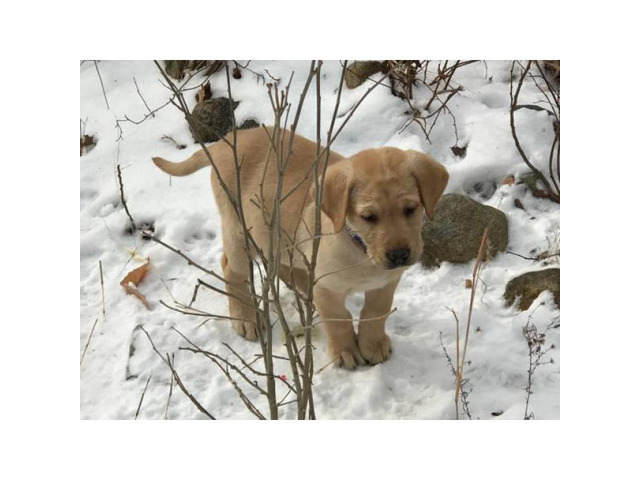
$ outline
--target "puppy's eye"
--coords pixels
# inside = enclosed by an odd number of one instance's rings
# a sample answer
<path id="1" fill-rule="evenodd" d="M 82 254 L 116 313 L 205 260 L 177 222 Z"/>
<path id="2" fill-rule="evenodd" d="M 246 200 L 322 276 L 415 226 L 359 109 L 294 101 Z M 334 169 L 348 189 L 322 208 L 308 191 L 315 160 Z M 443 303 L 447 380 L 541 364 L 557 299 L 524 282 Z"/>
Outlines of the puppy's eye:
<path id="1" fill-rule="evenodd" d="M 403 211 L 404 215 L 408 217 L 412 215 L 413 215 L 414 211 L 415 213 L 416 207 L 405 207 Z"/>
<path id="2" fill-rule="evenodd" d="M 361 218 L 367 222 L 370 223 L 375 223 L 377 220 L 377 216 L 374 214 L 363 214 L 365 215 L 361 215 Z"/>

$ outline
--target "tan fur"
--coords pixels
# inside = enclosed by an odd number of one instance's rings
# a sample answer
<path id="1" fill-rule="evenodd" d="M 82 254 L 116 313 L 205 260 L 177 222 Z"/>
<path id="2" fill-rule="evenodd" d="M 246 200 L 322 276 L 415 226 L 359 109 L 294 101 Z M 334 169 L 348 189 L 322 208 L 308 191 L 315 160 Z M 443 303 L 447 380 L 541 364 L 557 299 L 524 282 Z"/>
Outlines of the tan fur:
<path id="1" fill-rule="evenodd" d="M 315 274 L 317 281 L 314 290 L 315 306 L 322 320 L 327 337 L 329 353 L 338 365 L 348 368 L 367 362 L 374 364 L 385 361 L 391 353 L 391 344 L 384 327 L 386 317 L 391 310 L 395 289 L 403 272 L 420 258 L 423 246 L 420 233 L 423 220 L 422 208 L 433 219 L 435 207 L 447 184 L 448 174 L 443 167 L 426 154 L 386 147 L 363 151 L 347 159 L 336 153 L 331 153 L 323 187 L 321 225 L 322 231 Z M 292 192 L 281 204 L 281 224 L 283 231 L 281 276 L 287 281 L 304 282 L 306 277 L 303 255 L 310 259 L 313 242 L 308 241 L 313 230 L 315 210 L 315 192 L 310 171 L 316 156 L 316 143 L 299 136 L 294 136 L 292 154 L 285 171 L 282 192 Z M 246 221 L 258 246 L 264 251 L 268 251 L 269 231 L 264 220 L 264 213 L 252 201 L 263 192 L 265 205 L 271 205 L 276 191 L 277 171 L 266 133 L 260 128 L 237 131 L 237 156 L 242 162 L 240 177 L 241 201 Z M 221 265 L 228 284 L 230 318 L 237 333 L 250 340 L 257 338 L 247 283 L 250 265 L 245 250 L 241 224 L 213 169 L 211 183 L 221 216 L 224 253 Z M 224 142 L 219 141 L 208 148 L 222 179 L 234 195 L 238 194 L 233 150 Z M 157 157 L 152 160 L 163 171 L 176 176 L 187 175 L 211 164 L 206 155 L 200 150 L 184 162 L 173 163 Z M 345 305 L 347 295 L 356 291 L 366 292 L 357 336 Z M 408 249 L 403 265 L 391 269 L 389 253 Z M 361 236 L 367 247 L 367 252 L 346 232 L 345 225 Z M 290 133 L 286 132 L 283 145 L 288 145 Z M 362 218 L 375 215 L 375 223 Z M 292 246 L 294 239 L 298 248 Z"/>

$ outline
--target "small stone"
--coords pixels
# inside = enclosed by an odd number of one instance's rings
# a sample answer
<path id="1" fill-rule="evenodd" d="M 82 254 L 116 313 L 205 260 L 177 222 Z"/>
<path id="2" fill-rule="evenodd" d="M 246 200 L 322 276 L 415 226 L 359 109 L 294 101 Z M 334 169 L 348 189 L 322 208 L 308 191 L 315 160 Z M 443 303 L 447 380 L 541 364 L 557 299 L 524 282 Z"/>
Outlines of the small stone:
<path id="1" fill-rule="evenodd" d="M 549 290 L 553 295 L 555 305 L 560 308 L 560 269 L 556 268 L 550 268 L 544 270 L 529 272 L 514 278 L 509 281 L 506 286 L 504 296 L 509 305 L 513 305 L 515 301 L 519 298 L 518 309 L 522 311 L 528 310 L 535 299 L 544 291 Z"/>
<path id="2" fill-rule="evenodd" d="M 237 128 L 241 129 L 249 129 L 259 127 L 260 125 L 256 120 L 252 119 L 248 119 L 244 121 L 240 127 Z"/>
<path id="3" fill-rule="evenodd" d="M 367 78 L 377 73 L 385 71 L 386 67 L 382 62 L 376 61 L 356 61 L 347 67 L 347 71 L 345 73 L 345 82 L 348 88 L 356 88 L 366 81 Z"/>
<path id="4" fill-rule="evenodd" d="M 239 102 L 229 102 L 229 99 L 222 97 L 218 97 L 201 102 L 196 105 L 191 113 L 193 125 L 191 128 L 192 135 L 196 141 L 209 142 L 215 142 L 231 131 L 233 124 L 232 112 L 230 103 L 232 103 L 234 111 Z"/>

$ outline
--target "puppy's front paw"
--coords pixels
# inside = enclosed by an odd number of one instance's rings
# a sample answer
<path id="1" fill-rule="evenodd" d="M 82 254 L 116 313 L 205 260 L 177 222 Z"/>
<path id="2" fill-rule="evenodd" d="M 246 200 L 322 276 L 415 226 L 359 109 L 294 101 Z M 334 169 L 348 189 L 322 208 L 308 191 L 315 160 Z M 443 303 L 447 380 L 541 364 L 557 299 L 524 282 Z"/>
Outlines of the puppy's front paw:
<path id="1" fill-rule="evenodd" d="M 359 350 L 355 338 L 350 342 L 330 342 L 328 346 L 329 355 L 336 365 L 345 369 L 354 370 L 359 365 L 363 365 L 366 363 Z"/>
<path id="2" fill-rule="evenodd" d="M 255 322 L 235 320 L 232 320 L 232 325 L 237 334 L 246 339 L 250 341 L 254 341 L 257 339 L 257 335 Z"/>
<path id="3" fill-rule="evenodd" d="M 386 361 L 390 356 L 392 351 L 390 338 L 385 334 L 379 336 L 359 335 L 358 339 L 358 343 L 362 356 L 368 363 L 373 365 Z"/>

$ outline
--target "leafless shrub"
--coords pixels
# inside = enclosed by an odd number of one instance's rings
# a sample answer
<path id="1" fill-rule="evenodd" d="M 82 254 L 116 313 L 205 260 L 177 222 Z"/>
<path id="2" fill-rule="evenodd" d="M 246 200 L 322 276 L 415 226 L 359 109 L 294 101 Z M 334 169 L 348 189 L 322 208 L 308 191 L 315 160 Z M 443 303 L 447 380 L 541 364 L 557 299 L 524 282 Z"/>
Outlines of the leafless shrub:
<path id="1" fill-rule="evenodd" d="M 449 101 L 464 88 L 453 80 L 454 75 L 460 68 L 478 62 L 474 60 L 468 61 L 397 60 L 387 60 L 382 62 L 382 71 L 389 80 L 391 85 L 383 85 L 390 89 L 392 94 L 404 100 L 410 108 L 407 112 L 408 118 L 401 127 L 400 133 L 414 123 L 423 131 L 427 141 L 431 142 L 430 136 L 434 127 L 442 113 L 451 114 L 456 140 L 456 147 L 459 140 L 457 129 L 456 119 L 448 105 Z M 416 93 L 416 88 L 422 86 L 421 91 L 427 90 L 426 97 Z M 368 81 L 374 81 L 369 76 Z"/>
<path id="2" fill-rule="evenodd" d="M 472 275 L 470 298 L 464 340 L 461 352 L 460 345 L 460 323 L 456 313 L 453 309 L 451 310 L 456 323 L 456 366 L 454 370 L 456 381 L 455 399 L 456 415 L 456 419 L 459 419 L 459 405 L 461 396 L 463 400 L 463 407 L 469 419 L 471 417 L 468 408 L 468 392 L 464 391 L 463 387 L 466 383 L 464 377 L 464 369 L 471 325 L 471 320 L 477 286 L 480 281 L 480 274 L 486 259 L 487 241 L 488 237 L 489 227 L 485 227 L 479 248 Z"/>
<path id="3" fill-rule="evenodd" d="M 480 275 L 486 259 L 489 226 L 486 226 L 482 236 L 472 274 L 472 278 L 466 282 L 467 286 L 471 291 L 465 330 L 464 341 L 461 346 L 460 325 L 460 321 L 455 310 L 450 309 L 454 318 L 456 326 L 456 339 L 455 366 L 451 357 L 447 351 L 442 341 L 442 332 L 440 335 L 440 344 L 445 357 L 454 377 L 456 387 L 454 399 L 456 415 L 456 419 L 460 419 L 460 403 L 462 403 L 462 410 L 468 419 L 472 419 L 469 406 L 469 396 L 472 390 L 468 379 L 464 378 L 464 368 L 467 364 L 466 355 L 468 345 L 472 314 L 478 283 L 484 283 L 480 277 Z"/>
<path id="4" fill-rule="evenodd" d="M 410 125 L 414 123 L 419 126 L 428 141 L 431 142 L 430 135 L 439 118 L 442 113 L 447 113 L 451 115 L 456 139 L 456 147 L 459 140 L 455 117 L 448 106 L 449 101 L 464 88 L 452 79 L 458 69 L 477 61 L 443 61 L 437 62 L 435 73 L 430 70 L 436 62 L 427 60 L 413 60 L 405 61 L 387 60 L 391 82 L 392 92 L 406 101 L 409 107 L 409 117 L 401 129 L 402 132 Z M 428 93 L 426 98 L 414 99 L 414 88 L 417 84 L 425 87 Z M 416 100 L 425 105 L 419 107 Z"/>
<path id="5" fill-rule="evenodd" d="M 247 61 L 244 65 L 234 60 L 234 72 L 238 72 L 236 73 L 241 76 L 243 71 L 247 71 L 252 74 L 255 78 L 257 83 L 263 85 L 263 86 L 269 83 L 277 85 L 280 85 L 282 79 L 278 77 L 274 77 L 269 71 L 265 69 L 263 73 L 258 72 L 250 68 L 251 61 Z"/>
<path id="6" fill-rule="evenodd" d="M 292 110 L 289 92 L 291 81 L 282 89 L 276 82 L 266 84 L 274 115 L 274 125 L 271 131 L 264 129 L 268 136 L 278 173 L 277 186 L 273 201 L 266 202 L 261 190 L 251 197 L 251 203 L 260 209 L 269 232 L 269 247 L 265 250 L 256 243 L 244 216 L 240 178 L 241 164 L 236 147 L 237 129 L 234 117 L 232 133 L 222 139 L 233 151 L 236 174 L 235 194 L 225 183 L 203 141 L 197 140 L 212 166 L 214 172 L 236 213 L 241 225 L 245 253 L 254 266 L 248 284 L 247 304 L 255 314 L 261 365 L 259 369 L 254 363 L 243 358 L 228 345 L 224 346 L 233 354 L 233 361 L 217 353 L 203 350 L 176 330 L 189 345 L 183 349 L 208 358 L 222 371 L 252 414 L 259 418 L 278 419 L 280 407 L 291 402 L 297 402 L 297 415 L 299 419 L 315 419 L 315 412 L 312 387 L 314 370 L 312 331 L 316 314 L 313 303 L 313 291 L 316 283 L 315 268 L 320 238 L 320 209 L 323 181 L 328 163 L 330 146 L 367 95 L 381 83 L 382 79 L 367 90 L 337 128 L 336 122 L 342 86 L 341 80 L 333 115 L 329 124 L 326 147 L 320 144 L 321 131 L 320 117 L 321 105 L 320 87 L 322 62 L 311 63 L 296 111 Z M 315 224 L 307 226 L 313 246 L 310 257 L 301 256 L 305 264 L 304 281 L 298 281 L 295 272 L 289 270 L 294 255 L 302 253 L 299 246 L 301 239 L 293 238 L 281 228 L 280 205 L 293 191 L 302 187 L 302 183 L 284 192 L 282 179 L 292 151 L 292 137 L 285 143 L 285 131 L 295 133 L 305 99 L 314 80 L 316 84 L 317 134 L 316 160 L 309 174 L 315 189 L 316 201 Z M 221 290 L 199 279 L 189 305 L 184 302 L 165 306 L 184 314 L 209 319 L 239 320 L 198 310 L 192 307 L 200 287 L 209 288 L 223 295 L 234 297 L 234 289 Z M 273 328 L 278 323 L 284 333 L 287 356 L 292 374 L 290 381 L 274 373 L 274 341 Z M 281 279 L 293 290 L 295 310 L 304 332 L 303 344 L 293 333 L 285 314 L 280 295 Z M 182 112 L 191 126 L 192 120 L 184 98 L 185 89 L 176 85 L 156 62 L 166 85 L 172 94 L 170 102 Z M 185 255 L 147 232 L 148 238 L 170 249 L 204 272 L 226 283 L 223 276 L 201 266 Z M 241 385 L 255 389 L 266 398 L 269 413 L 263 413 L 260 407 L 250 400 Z M 288 388 L 285 398 L 276 398 L 276 382 L 284 383 Z M 232 98 L 229 65 L 225 65 L 228 93 L 228 99 Z M 287 249 L 288 259 L 282 258 L 283 252 L 279 245 L 286 243 L 292 247 Z M 180 387 L 179 379 L 170 362 L 166 362 Z M 256 259 L 249 254 L 255 251 Z M 286 401 L 291 394 L 295 398 Z"/>
<path id="7" fill-rule="evenodd" d="M 546 326 L 544 330 L 540 332 L 532 321 L 533 314 L 535 313 L 535 309 L 529 316 L 527 322 L 523 328 L 523 336 L 526 340 L 529 352 L 529 363 L 527 381 L 527 385 L 525 389 L 526 395 L 524 418 L 526 420 L 534 419 L 534 413 L 529 411 L 530 396 L 534 393 L 532 388 L 533 380 L 533 376 L 537 368 L 542 365 L 554 363 L 553 359 L 546 360 L 545 357 L 549 352 L 555 348 L 555 345 L 546 346 L 546 333 L 553 328 L 558 328 L 560 324 L 559 317 L 554 318 L 549 325 Z"/>
<path id="8" fill-rule="evenodd" d="M 206 94 L 206 85 L 209 84 L 210 78 L 227 64 L 228 61 L 216 60 L 214 61 L 176 61 L 185 63 L 180 71 L 183 73 L 178 88 L 181 93 L 195 90 L 198 98 Z M 118 140 L 123 139 L 123 124 L 130 123 L 134 125 L 140 125 L 148 119 L 155 117 L 156 113 L 175 102 L 175 96 L 171 96 L 168 100 L 153 109 L 149 106 L 140 89 L 134 76 L 133 81 L 137 93 L 148 112 L 138 119 L 131 118 L 125 114 L 123 118 L 116 118 L 116 129 L 118 133 Z"/>
<path id="9" fill-rule="evenodd" d="M 548 63 L 537 61 L 528 61 L 524 63 L 513 61 L 511 68 L 510 99 L 510 122 L 511 132 L 518 152 L 525 163 L 533 173 L 534 181 L 531 189 L 534 196 L 545 198 L 560 203 L 560 113 L 559 62 L 557 62 L 558 77 L 551 75 L 549 69 L 544 67 Z M 549 156 L 547 172 L 545 174 L 533 165 L 520 143 L 515 122 L 515 112 L 520 109 L 528 109 L 538 111 L 545 111 L 553 120 L 554 138 L 549 149 Z M 537 104 L 520 104 L 519 99 L 524 83 L 528 79 L 545 99 Z M 542 183 L 542 188 L 537 188 L 536 182 Z M 514 92 L 514 80 L 518 81 Z"/>
<path id="10" fill-rule="evenodd" d="M 470 385 L 469 379 L 463 378 L 460 384 L 460 397 L 462 404 L 462 409 L 467 418 L 471 420 L 472 418 L 470 411 L 469 398 L 472 389 Z M 446 359 L 456 383 L 457 387 L 458 377 L 458 371 L 442 340 L 442 332 L 440 332 L 440 344 L 443 354 Z M 456 337 L 456 352 L 459 353 L 459 334 Z M 458 405 L 456 403 L 456 419 L 460 418 L 459 417 Z M 457 323 L 457 316 L 456 318 L 456 325 Z M 458 327 L 457 329 L 457 335 L 458 333 Z"/>
<path id="11" fill-rule="evenodd" d="M 196 407 L 211 420 L 216 420 L 216 418 L 207 411 L 187 389 L 174 367 L 174 358 L 167 353 L 166 357 L 157 349 L 148 332 L 142 327 L 140 327 L 147 337 L 154 351 L 168 367 L 176 384 Z M 169 388 L 172 389 L 173 382 Z"/>

